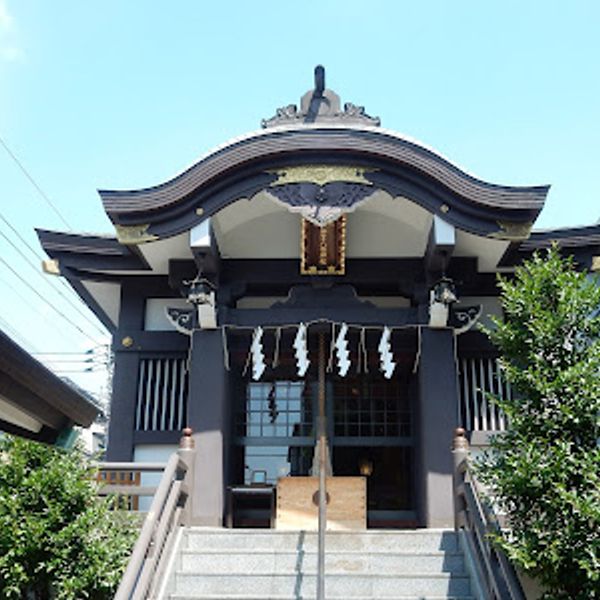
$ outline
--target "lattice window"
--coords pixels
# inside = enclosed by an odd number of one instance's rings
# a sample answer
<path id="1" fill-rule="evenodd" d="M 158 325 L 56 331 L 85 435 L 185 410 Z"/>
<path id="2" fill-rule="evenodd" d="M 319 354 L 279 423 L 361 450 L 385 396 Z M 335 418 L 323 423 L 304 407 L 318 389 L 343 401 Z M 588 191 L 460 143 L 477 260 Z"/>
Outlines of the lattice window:
<path id="1" fill-rule="evenodd" d="M 460 418 L 461 426 L 470 431 L 501 431 L 506 429 L 506 418 L 502 411 L 491 399 L 490 395 L 503 399 L 510 398 L 512 392 L 509 384 L 504 380 L 498 362 L 496 358 L 461 358 L 459 362 L 460 410 Z"/>
<path id="2" fill-rule="evenodd" d="M 410 401 L 405 386 L 396 382 L 380 382 L 356 379 L 354 380 L 339 380 L 334 383 L 334 436 L 339 437 L 409 437 L 412 433 Z"/>
<path id="3" fill-rule="evenodd" d="M 277 381 L 273 382 L 252 382 L 247 385 L 247 391 L 245 411 L 237 414 L 236 423 L 236 432 L 238 436 L 258 438 L 275 437 L 285 438 L 290 437 L 305 437 L 313 435 L 313 419 L 311 398 L 307 395 L 305 383 L 301 381 Z"/>
<path id="4" fill-rule="evenodd" d="M 136 431 L 179 431 L 185 426 L 186 418 L 188 390 L 188 375 L 185 357 L 169 358 L 147 358 L 141 359 L 138 377 L 138 390 L 135 421 Z"/>

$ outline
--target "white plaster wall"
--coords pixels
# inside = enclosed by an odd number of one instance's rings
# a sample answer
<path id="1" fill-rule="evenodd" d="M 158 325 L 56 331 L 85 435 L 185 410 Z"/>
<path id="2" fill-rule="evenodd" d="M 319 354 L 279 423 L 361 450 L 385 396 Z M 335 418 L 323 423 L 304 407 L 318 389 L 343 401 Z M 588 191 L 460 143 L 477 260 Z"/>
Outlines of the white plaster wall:
<path id="1" fill-rule="evenodd" d="M 142 445 L 136 445 L 134 448 L 133 462 L 149 463 L 156 462 L 166 463 L 170 457 L 178 448 L 176 444 L 170 445 L 146 444 Z M 162 475 L 161 471 L 156 473 L 142 473 L 140 486 L 158 486 Z M 139 510 L 145 512 L 149 510 L 152 501 L 152 497 L 141 497 L 139 503 Z"/>
<path id="2" fill-rule="evenodd" d="M 120 284 L 107 282 L 100 282 L 85 280 L 81 280 L 82 284 L 106 313 L 113 323 L 118 327 L 120 310 L 121 292 L 121 288 Z"/>
<path id="3" fill-rule="evenodd" d="M 182 309 L 188 309 L 192 306 L 183 298 L 147 298 L 145 307 L 144 330 L 149 331 L 174 331 L 175 329 L 166 316 L 166 307 L 170 307 Z"/>
<path id="4" fill-rule="evenodd" d="M 491 315 L 502 318 L 503 313 L 498 297 L 482 296 L 474 296 L 472 297 L 461 297 L 459 301 L 456 305 L 459 308 L 463 306 L 471 306 L 482 305 L 482 315 L 478 322 L 487 327 L 492 327 L 493 325 L 489 315 Z"/>

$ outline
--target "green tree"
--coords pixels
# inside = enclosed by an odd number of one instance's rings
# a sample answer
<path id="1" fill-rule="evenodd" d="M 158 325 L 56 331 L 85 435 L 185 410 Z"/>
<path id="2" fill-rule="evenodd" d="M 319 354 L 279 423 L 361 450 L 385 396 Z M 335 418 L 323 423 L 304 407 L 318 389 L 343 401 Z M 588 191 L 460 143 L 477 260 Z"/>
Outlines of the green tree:
<path id="1" fill-rule="evenodd" d="M 477 465 L 479 478 L 489 487 L 491 499 L 507 514 L 509 528 L 495 539 L 515 563 L 541 583 L 547 591 L 544 597 L 554 599 L 582 599 L 600 598 L 600 450 L 599 446 L 600 384 L 600 286 L 576 270 L 572 260 L 561 257 L 555 246 L 544 256 L 537 254 L 517 270 L 514 280 L 499 278 L 504 319 L 495 319 L 495 327 L 485 331 L 500 351 L 503 373 L 515 392 L 511 398 L 497 401 L 509 419 L 508 432 L 494 437 L 490 450 Z"/>
<path id="2" fill-rule="evenodd" d="M 136 525 L 129 515 L 111 509 L 114 502 L 98 498 L 93 469 L 79 450 L 64 451 L 41 444 L 7 436 L 0 441 L 0 598 L 4 599 L 67 600 L 93 599 L 99 600 L 113 597 L 137 533 Z"/>

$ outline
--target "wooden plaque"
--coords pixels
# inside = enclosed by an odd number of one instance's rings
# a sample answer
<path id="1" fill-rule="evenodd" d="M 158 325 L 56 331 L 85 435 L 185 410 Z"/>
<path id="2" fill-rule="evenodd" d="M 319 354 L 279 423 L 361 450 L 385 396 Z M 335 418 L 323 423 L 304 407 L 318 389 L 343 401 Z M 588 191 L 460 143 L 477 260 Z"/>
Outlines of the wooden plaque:
<path id="1" fill-rule="evenodd" d="M 289 477 L 278 479 L 277 491 L 276 529 L 317 531 L 318 527 L 318 497 L 319 481 L 317 477 Z M 327 492 L 329 499 L 327 507 L 327 530 L 366 530 L 366 479 L 362 477 L 327 477 Z"/>
<path id="2" fill-rule="evenodd" d="M 345 275 L 346 217 L 342 215 L 335 221 L 320 227 L 306 219 L 302 219 L 301 244 L 301 275 Z"/>

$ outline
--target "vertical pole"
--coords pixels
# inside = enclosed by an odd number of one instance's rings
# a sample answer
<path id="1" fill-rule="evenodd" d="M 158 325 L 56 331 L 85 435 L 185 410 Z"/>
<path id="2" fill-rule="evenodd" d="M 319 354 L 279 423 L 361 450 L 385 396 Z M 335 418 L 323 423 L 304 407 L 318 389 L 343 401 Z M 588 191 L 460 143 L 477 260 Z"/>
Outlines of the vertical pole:
<path id="1" fill-rule="evenodd" d="M 180 440 L 178 454 L 180 458 L 185 464 L 187 468 L 184 478 L 188 493 L 183 513 L 183 520 L 185 525 L 189 526 L 193 524 L 194 506 L 194 492 L 195 488 L 194 484 L 195 470 L 195 444 L 192 435 L 193 432 L 191 428 L 184 428 Z"/>
<path id="2" fill-rule="evenodd" d="M 453 463 L 454 467 L 453 482 L 454 516 L 454 522 L 455 530 L 459 530 L 464 524 L 464 510 L 463 487 L 465 476 L 466 463 L 469 453 L 469 443 L 465 435 L 466 431 L 462 428 L 456 428 L 454 434 L 452 449 Z"/>
<path id="3" fill-rule="evenodd" d="M 326 514 L 326 455 L 327 449 L 325 407 L 325 334 L 320 331 L 319 336 L 318 392 L 319 415 L 318 420 L 319 458 L 319 499 L 318 522 L 318 557 L 317 580 L 317 600 L 325 600 L 325 546 Z"/>

